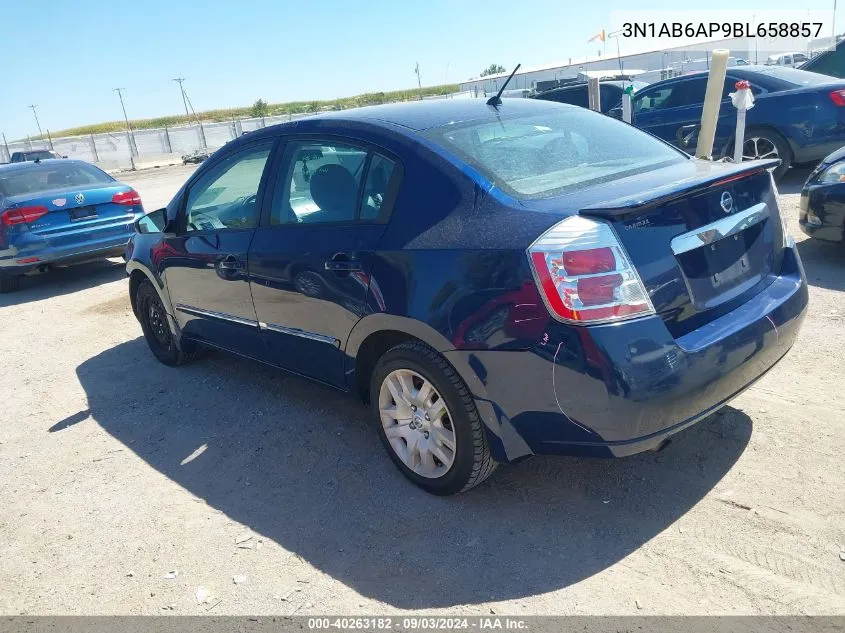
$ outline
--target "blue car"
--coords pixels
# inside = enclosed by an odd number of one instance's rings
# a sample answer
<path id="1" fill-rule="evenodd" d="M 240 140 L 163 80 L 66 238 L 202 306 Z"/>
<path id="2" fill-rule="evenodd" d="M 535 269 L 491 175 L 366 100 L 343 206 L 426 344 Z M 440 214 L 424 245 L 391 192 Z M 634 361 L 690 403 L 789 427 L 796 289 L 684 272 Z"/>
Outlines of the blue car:
<path id="1" fill-rule="evenodd" d="M 748 80 L 756 102 L 746 115 L 746 129 L 743 153 L 744 160 L 765 159 L 781 159 L 781 165 L 774 170 L 776 178 L 782 176 L 791 165 L 818 161 L 845 144 L 845 80 L 786 67 L 774 66 L 744 66 L 727 68 L 714 147 L 714 158 L 733 156 L 736 121 L 736 111 L 729 98 L 738 80 Z M 654 83 L 634 94 L 632 124 L 691 153 L 695 152 L 707 80 L 707 73 L 695 73 Z M 621 106 L 609 113 L 621 119 Z"/>
<path id="2" fill-rule="evenodd" d="M 21 276 L 37 270 L 44 271 L 55 265 L 64 265 L 122 254 L 130 237 L 134 232 L 134 222 L 145 214 L 138 193 L 94 166 L 79 160 L 51 159 L 0 165 L 0 293 L 18 290 Z"/>
<path id="3" fill-rule="evenodd" d="M 807 286 L 798 253 L 784 227 L 768 161 L 733 164 L 698 161 L 631 126 L 582 108 L 536 100 L 510 99 L 495 107 L 478 100 L 403 103 L 329 113 L 256 131 L 231 142 L 203 163 L 167 206 L 141 219 L 127 249 L 130 300 L 152 353 L 165 365 L 180 365 L 206 346 L 249 357 L 352 393 L 371 403 L 373 420 L 388 454 L 401 472 L 424 490 L 443 495 L 466 490 L 486 479 L 500 462 L 516 462 L 536 454 L 623 456 L 664 446 L 668 438 L 720 408 L 774 366 L 792 346 L 807 306 Z"/>

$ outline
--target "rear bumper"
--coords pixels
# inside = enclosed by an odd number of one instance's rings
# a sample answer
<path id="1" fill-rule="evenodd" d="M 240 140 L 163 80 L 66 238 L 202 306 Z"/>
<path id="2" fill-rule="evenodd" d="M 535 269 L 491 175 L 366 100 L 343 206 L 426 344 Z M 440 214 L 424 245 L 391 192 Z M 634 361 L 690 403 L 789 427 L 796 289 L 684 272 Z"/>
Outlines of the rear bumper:
<path id="1" fill-rule="evenodd" d="M 126 245 L 134 231 L 133 222 L 126 223 L 125 232 L 110 232 L 103 236 L 92 236 L 83 243 L 63 246 L 51 246 L 36 236 L 26 236 L 30 239 L 12 244 L 9 248 L 0 249 L 0 275 L 9 276 L 26 274 L 47 265 L 65 265 L 87 261 L 101 257 L 122 255 Z"/>
<path id="2" fill-rule="evenodd" d="M 656 448 L 669 436 L 684 429 L 723 406 L 767 372 L 785 355 L 795 340 L 807 307 L 808 293 L 803 270 L 795 247 L 786 252 L 782 273 L 767 289 L 735 310 L 675 340 L 658 316 L 612 325 L 581 327 L 556 324 L 547 327 L 548 340 L 526 351 L 447 351 L 456 365 L 474 373 L 467 382 L 483 385 L 487 395 L 475 395 L 478 408 L 486 422 L 496 458 L 509 462 L 535 453 L 618 457 Z"/>

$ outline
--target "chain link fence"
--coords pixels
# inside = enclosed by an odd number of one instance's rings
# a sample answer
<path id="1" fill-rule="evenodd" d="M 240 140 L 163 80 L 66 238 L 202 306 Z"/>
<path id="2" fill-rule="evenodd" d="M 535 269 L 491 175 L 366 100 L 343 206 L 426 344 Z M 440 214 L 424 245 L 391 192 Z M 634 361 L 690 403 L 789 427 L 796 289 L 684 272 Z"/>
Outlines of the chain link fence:
<path id="1" fill-rule="evenodd" d="M 12 152 L 36 149 L 51 149 L 62 156 L 84 160 L 96 164 L 105 169 L 130 169 L 137 163 L 146 159 L 171 155 L 180 161 L 182 155 L 201 149 L 215 150 L 244 133 L 278 123 L 299 119 L 311 115 L 303 113 L 255 118 L 237 119 L 221 122 L 209 122 L 164 128 L 135 130 L 131 135 L 127 132 L 116 132 L 38 140 L 15 141 L 0 145 L 0 163 L 10 161 Z"/>
<path id="2" fill-rule="evenodd" d="M 53 150 L 62 156 L 88 161 L 108 170 L 133 169 L 137 164 L 170 157 L 171 161 L 180 162 L 181 156 L 202 149 L 216 150 L 246 132 L 252 131 L 271 125 L 311 116 L 311 112 L 252 118 L 242 118 L 219 122 L 203 122 L 165 128 L 135 130 L 131 135 L 125 131 L 40 140 L 15 141 L 0 145 L 0 163 L 9 162 L 13 152 L 37 149 Z M 471 91 L 446 95 L 426 96 L 425 99 L 466 98 L 478 96 Z"/>

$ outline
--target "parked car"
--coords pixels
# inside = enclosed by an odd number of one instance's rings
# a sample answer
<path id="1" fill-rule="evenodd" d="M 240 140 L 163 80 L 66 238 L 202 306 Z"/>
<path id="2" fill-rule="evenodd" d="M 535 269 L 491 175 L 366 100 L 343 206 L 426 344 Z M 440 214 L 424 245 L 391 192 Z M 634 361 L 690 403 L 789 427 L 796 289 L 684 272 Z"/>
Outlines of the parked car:
<path id="1" fill-rule="evenodd" d="M 41 149 L 43 150 L 32 150 L 13 152 L 10 158 L 10 163 L 15 163 L 32 161 L 50 159 L 57 159 L 66 158 L 51 150 Z"/>
<path id="2" fill-rule="evenodd" d="M 845 144 L 845 81 L 809 72 L 777 66 L 747 66 L 729 68 L 726 75 L 713 152 L 714 158 L 733 155 L 736 110 L 731 104 L 729 96 L 738 80 L 749 80 L 756 105 L 746 113 L 746 128 L 743 154 L 744 160 L 778 158 L 782 163 L 775 171 L 776 178 L 782 176 L 791 165 L 816 161 Z M 700 73 L 666 80 L 652 84 L 636 93 L 633 100 L 633 124 L 689 152 L 695 151 L 708 74 Z M 621 105 L 611 110 L 611 115 L 621 118 Z"/>
<path id="3" fill-rule="evenodd" d="M 153 355 L 166 365 L 180 365 L 205 345 L 250 357 L 358 395 L 370 404 L 380 438 L 398 469 L 419 487 L 439 495 L 472 488 L 490 475 L 498 462 L 516 462 L 534 454 L 621 456 L 663 447 L 669 438 L 724 405 L 777 363 L 792 345 L 807 306 L 807 287 L 798 254 L 783 225 L 767 160 L 734 165 L 696 160 L 633 127 L 582 108 L 530 99 L 506 99 L 496 107 L 472 99 L 403 103 L 347 110 L 265 128 L 231 142 L 197 169 L 167 206 L 143 218 L 127 247 L 130 301 Z M 310 175 L 306 185 L 295 176 L 307 162 Z"/>
<path id="4" fill-rule="evenodd" d="M 825 51 L 811 58 L 799 67 L 800 70 L 808 71 L 839 78 L 845 78 L 845 40 L 840 40 L 832 50 Z"/>
<path id="5" fill-rule="evenodd" d="M 145 213 L 138 192 L 83 160 L 50 160 L 0 165 L 0 293 L 17 290 L 22 275 L 36 271 L 44 271 L 56 265 L 65 265 L 104 257 L 121 255 L 133 231 L 134 222 Z"/>
<path id="6" fill-rule="evenodd" d="M 199 164 L 208 158 L 212 152 L 208 149 L 197 149 L 181 156 L 184 165 L 191 164 Z"/>
<path id="7" fill-rule="evenodd" d="M 827 156 L 809 176 L 801 192 L 799 216 L 799 226 L 804 233 L 815 238 L 835 242 L 845 242 L 845 146 Z"/>
<path id="8" fill-rule="evenodd" d="M 531 98 L 579 106 L 589 108 L 588 83 L 579 83 L 534 94 Z M 606 113 L 620 103 L 624 89 L 629 85 L 633 85 L 635 91 L 645 87 L 648 83 L 637 81 L 619 81 L 611 80 L 600 82 L 600 102 L 601 112 Z"/>
<path id="9" fill-rule="evenodd" d="M 780 66 L 791 67 L 795 68 L 803 64 L 809 60 L 807 54 L 800 52 L 791 52 L 793 53 L 778 54 L 772 55 L 768 57 L 765 65 L 769 66 L 773 65 Z"/>

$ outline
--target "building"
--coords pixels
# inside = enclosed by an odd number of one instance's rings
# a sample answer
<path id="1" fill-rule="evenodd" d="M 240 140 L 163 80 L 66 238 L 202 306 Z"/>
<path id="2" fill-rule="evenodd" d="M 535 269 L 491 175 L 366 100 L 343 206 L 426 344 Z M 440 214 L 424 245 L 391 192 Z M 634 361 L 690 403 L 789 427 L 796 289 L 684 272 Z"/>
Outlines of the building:
<path id="1" fill-rule="evenodd" d="M 706 70 L 709 66 L 709 57 L 713 49 L 729 49 L 732 60 L 728 65 L 735 65 L 739 59 L 754 64 L 764 64 L 769 56 L 778 52 L 791 52 L 793 48 L 776 51 L 767 46 L 764 50 L 759 50 L 759 38 L 733 38 L 727 39 L 625 55 L 620 57 L 609 55 L 581 58 L 569 58 L 565 63 L 521 68 L 508 85 L 508 89 L 536 89 L 538 81 L 553 81 L 563 79 L 584 79 L 589 75 L 595 75 L 595 71 L 606 71 L 610 74 L 627 74 L 636 75 L 636 79 L 649 83 L 687 72 Z M 461 91 L 476 91 L 480 94 L 495 92 L 509 76 L 509 72 L 471 79 L 460 84 Z M 804 52 L 823 50 L 830 45 L 831 37 L 814 39 L 803 47 Z"/>

